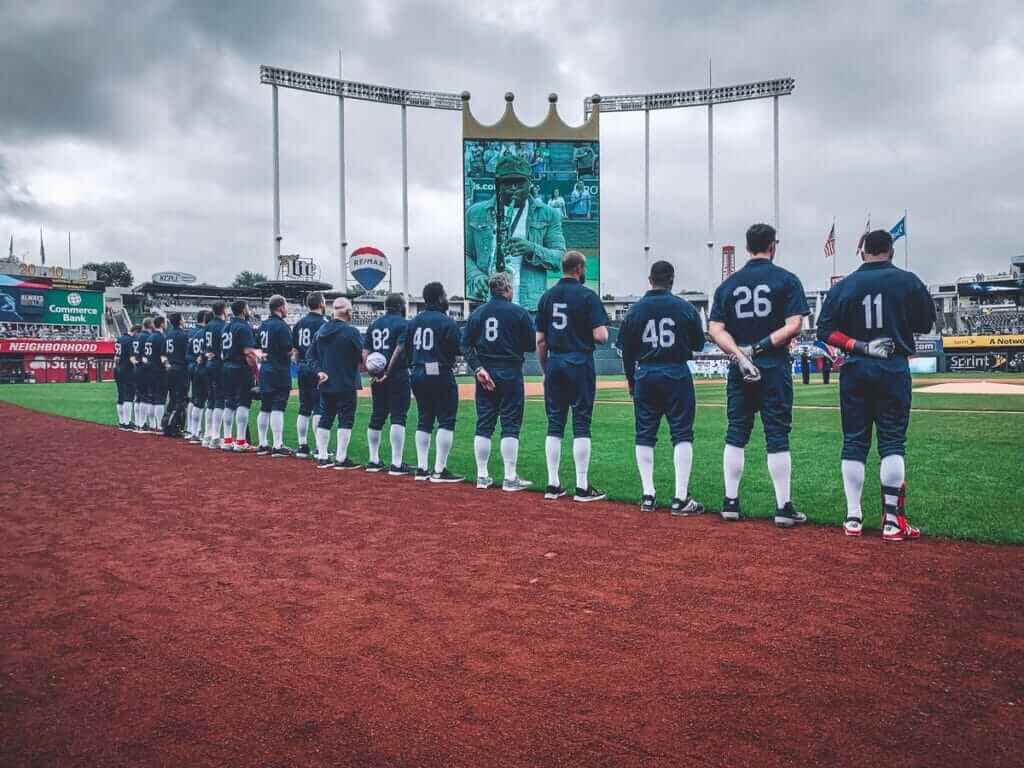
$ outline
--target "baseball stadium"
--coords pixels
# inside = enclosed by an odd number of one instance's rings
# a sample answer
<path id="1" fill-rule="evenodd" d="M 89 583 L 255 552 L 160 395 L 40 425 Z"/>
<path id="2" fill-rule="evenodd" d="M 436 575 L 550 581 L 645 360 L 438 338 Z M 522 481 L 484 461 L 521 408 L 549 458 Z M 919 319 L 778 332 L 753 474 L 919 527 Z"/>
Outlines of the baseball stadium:
<path id="1" fill-rule="evenodd" d="M 858 231 L 838 266 L 836 223 L 823 229 L 828 280 L 788 264 L 781 221 L 779 104 L 802 98 L 793 77 L 652 94 L 588 95 L 581 125 L 563 121 L 555 93 L 540 124 L 520 121 L 511 92 L 496 123 L 478 121 L 470 92 L 418 91 L 263 65 L 247 86 L 272 99 L 273 172 L 261 254 L 216 265 L 197 275 L 156 254 L 70 266 L 55 266 L 53 251 L 0 259 L 0 481 L 2 629 L 0 763 L 6 766 L 1017 766 L 1024 758 L 1024 507 L 1017 491 L 1024 462 L 1024 257 L 1008 249 L 988 272 L 919 277 L 909 254 L 909 213 Z M 331 99 L 338 114 L 338 195 L 323 206 L 336 229 L 330 260 L 282 251 L 280 95 L 291 90 Z M 408 110 L 459 113 L 463 254 L 425 270 L 410 242 L 409 197 L 425 194 L 406 169 Z M 659 109 L 707 113 L 707 242 L 652 249 L 649 119 Z M 772 214 L 727 231 L 714 225 L 713 122 L 737 102 L 763 102 L 773 117 Z M 398 107 L 402 122 L 402 246 L 397 257 L 377 245 L 349 247 L 346 178 L 361 182 L 359 148 L 346 147 L 346 125 Z M 628 111 L 644 117 L 643 227 L 626 282 L 608 222 L 616 165 L 603 152 L 601 131 Z"/>

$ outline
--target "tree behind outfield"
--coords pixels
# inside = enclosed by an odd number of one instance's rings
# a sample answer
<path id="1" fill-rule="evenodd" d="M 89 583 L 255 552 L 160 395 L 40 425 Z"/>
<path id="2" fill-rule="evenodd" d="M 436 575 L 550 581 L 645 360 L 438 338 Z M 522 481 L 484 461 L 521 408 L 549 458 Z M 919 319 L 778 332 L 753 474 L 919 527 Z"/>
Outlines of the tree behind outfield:
<path id="1" fill-rule="evenodd" d="M 91 270 L 97 272 L 97 281 L 103 283 L 107 286 L 131 287 L 134 281 L 132 272 L 123 261 L 110 261 L 108 262 L 90 262 L 82 265 L 82 270 Z"/>
<path id="2" fill-rule="evenodd" d="M 247 288 L 252 287 L 258 283 L 266 282 L 268 278 L 262 273 L 243 270 L 235 278 L 231 287 L 238 288 Z"/>

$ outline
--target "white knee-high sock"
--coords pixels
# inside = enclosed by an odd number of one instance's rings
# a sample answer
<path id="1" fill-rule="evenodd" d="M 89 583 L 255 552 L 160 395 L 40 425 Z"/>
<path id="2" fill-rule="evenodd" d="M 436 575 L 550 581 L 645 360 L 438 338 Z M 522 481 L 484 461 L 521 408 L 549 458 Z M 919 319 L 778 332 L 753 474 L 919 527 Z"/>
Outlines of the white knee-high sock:
<path id="1" fill-rule="evenodd" d="M 641 481 L 643 495 L 648 496 L 654 496 L 656 492 L 654 481 L 654 450 L 653 446 L 635 445 L 635 455 Z"/>
<path id="2" fill-rule="evenodd" d="M 500 444 L 500 448 L 504 466 L 504 480 L 510 480 L 517 479 L 517 464 L 519 448 L 519 441 L 518 437 L 502 437 Z"/>
<path id="3" fill-rule="evenodd" d="M 556 487 L 560 485 L 559 472 L 562 442 L 561 438 L 548 435 L 545 441 L 545 449 L 548 477 L 548 485 Z"/>
<path id="4" fill-rule="evenodd" d="M 236 442 L 246 443 L 246 437 L 250 408 L 241 406 L 236 409 Z"/>
<path id="5" fill-rule="evenodd" d="M 673 459 L 675 478 L 675 497 L 684 501 L 689 497 L 688 487 L 693 461 L 693 442 L 680 442 L 673 447 Z"/>
<path id="6" fill-rule="evenodd" d="M 435 472 L 441 473 L 446 467 L 447 462 L 454 440 L 454 432 L 451 430 L 438 428 L 436 436 L 435 467 Z"/>
<path id="7" fill-rule="evenodd" d="M 428 471 L 428 465 L 431 433 L 418 430 L 415 433 L 415 443 L 417 458 L 417 466 L 419 470 Z"/>
<path id="8" fill-rule="evenodd" d="M 382 436 L 381 430 L 371 429 L 367 428 L 367 438 L 369 462 L 375 464 L 380 462 L 380 448 Z"/>
<path id="9" fill-rule="evenodd" d="M 223 439 L 228 440 L 233 440 L 233 437 L 235 425 L 235 409 L 223 408 L 223 415 L 222 425 L 223 435 Z"/>
<path id="10" fill-rule="evenodd" d="M 884 457 L 881 461 L 880 474 L 881 485 L 898 488 L 902 486 L 905 480 L 905 466 L 904 457 L 900 455 L 892 455 Z M 884 499 L 886 505 L 898 505 L 898 496 L 890 494 L 885 494 Z"/>
<path id="11" fill-rule="evenodd" d="M 214 409 L 204 409 L 205 419 L 205 423 L 204 438 L 213 436 L 213 417 Z"/>
<path id="12" fill-rule="evenodd" d="M 284 418 L 285 414 L 284 411 L 272 411 L 270 415 L 270 425 L 273 436 L 273 448 L 283 448 L 283 442 Z"/>
<path id="13" fill-rule="evenodd" d="M 317 428 L 315 432 L 315 437 L 317 448 L 317 458 L 320 460 L 326 460 L 328 457 L 330 438 L 331 433 L 329 429 L 323 429 Z"/>
<path id="14" fill-rule="evenodd" d="M 336 456 L 336 461 L 343 462 L 347 459 L 347 453 L 353 429 L 339 428 L 337 433 L 338 437 L 338 442 Z"/>
<path id="15" fill-rule="evenodd" d="M 320 418 L 321 418 L 320 414 L 313 414 L 310 418 L 310 426 L 315 435 L 316 430 L 319 429 Z"/>
<path id="16" fill-rule="evenodd" d="M 481 478 L 485 478 L 489 477 L 489 470 L 488 466 L 491 449 L 491 439 L 478 435 L 474 437 L 474 451 L 477 469 L 477 477 Z"/>
<path id="17" fill-rule="evenodd" d="M 591 456 L 591 438 L 587 437 L 574 438 L 573 445 L 573 451 L 576 474 L 576 485 L 578 488 L 585 489 L 589 487 L 589 482 L 588 475 Z"/>
<path id="18" fill-rule="evenodd" d="M 153 419 L 154 427 L 159 428 L 162 422 L 164 416 L 165 410 L 165 405 L 159 405 L 154 407 L 154 415 Z"/>
<path id="19" fill-rule="evenodd" d="M 405 426 L 392 424 L 390 430 L 391 461 L 392 465 L 399 467 L 402 465 L 403 459 L 405 434 L 406 430 Z"/>
<path id="20" fill-rule="evenodd" d="M 790 451 L 767 453 L 767 462 L 769 473 L 773 483 L 778 509 L 782 509 L 791 499 L 790 488 L 791 482 L 791 455 Z"/>
<path id="21" fill-rule="evenodd" d="M 258 415 L 257 420 L 258 444 L 260 446 L 264 446 L 268 445 L 268 437 L 270 421 L 270 414 L 261 410 Z"/>
<path id="22" fill-rule="evenodd" d="M 847 507 L 847 517 L 863 518 L 861 505 L 863 488 L 865 480 L 865 463 L 845 459 L 841 460 L 841 470 Z"/>
<path id="23" fill-rule="evenodd" d="M 212 412 L 212 433 L 207 432 L 211 440 L 221 438 L 223 415 L 224 417 L 224 410 L 216 407 Z"/>
<path id="24" fill-rule="evenodd" d="M 310 417 L 299 414 L 296 421 L 297 443 L 299 445 L 308 445 L 308 431 L 310 423 Z"/>
<path id="25" fill-rule="evenodd" d="M 724 450 L 723 459 L 725 490 L 726 497 L 736 499 L 739 495 L 739 489 L 745 462 L 745 453 L 743 448 L 727 444 Z"/>

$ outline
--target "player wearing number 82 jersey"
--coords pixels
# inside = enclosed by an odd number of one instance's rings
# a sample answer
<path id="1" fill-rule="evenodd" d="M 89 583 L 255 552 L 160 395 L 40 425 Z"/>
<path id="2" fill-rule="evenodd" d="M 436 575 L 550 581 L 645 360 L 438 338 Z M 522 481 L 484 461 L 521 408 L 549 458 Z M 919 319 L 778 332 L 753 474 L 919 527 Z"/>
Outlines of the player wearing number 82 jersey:
<path id="1" fill-rule="evenodd" d="M 721 516 L 728 521 L 740 519 L 739 489 L 744 463 L 744 449 L 750 437 L 755 413 L 760 412 L 766 438 L 768 467 L 776 497 L 775 525 L 789 527 L 807 519 L 793 507 L 790 497 L 791 461 L 789 447 L 793 394 L 789 341 L 799 333 L 803 318 L 809 311 L 801 281 L 794 274 L 774 264 L 777 242 L 774 228 L 766 224 L 755 224 L 745 233 L 749 262 L 719 286 L 715 293 L 709 324 L 710 337 L 735 360 L 727 374 L 728 423 L 723 460 L 726 492 Z"/>
<path id="2" fill-rule="evenodd" d="M 371 353 L 379 353 L 387 360 L 384 374 L 373 378 L 371 384 L 372 408 L 367 431 L 368 453 L 367 472 L 379 472 L 386 469 L 380 459 L 380 448 L 384 423 L 390 417 L 390 436 L 391 459 L 389 474 L 395 476 L 410 474 L 412 470 L 403 463 L 404 445 L 407 415 L 411 402 L 408 367 L 405 363 L 408 322 L 405 318 L 406 304 L 401 294 L 389 294 L 385 300 L 385 315 L 374 320 L 364 336 L 363 363 Z"/>

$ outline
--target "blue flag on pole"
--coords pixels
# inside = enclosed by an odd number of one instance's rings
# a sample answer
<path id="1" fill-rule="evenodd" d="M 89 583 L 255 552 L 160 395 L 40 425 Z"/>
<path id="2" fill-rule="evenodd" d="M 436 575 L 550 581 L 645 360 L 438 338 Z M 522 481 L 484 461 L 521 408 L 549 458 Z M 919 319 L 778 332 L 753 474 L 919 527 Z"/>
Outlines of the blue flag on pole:
<path id="1" fill-rule="evenodd" d="M 891 228 L 889 232 L 894 242 L 898 240 L 906 235 L 906 216 L 904 216 Z"/>

